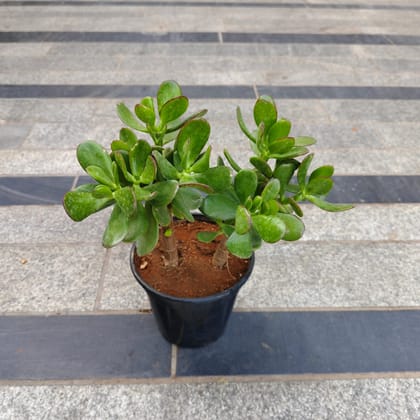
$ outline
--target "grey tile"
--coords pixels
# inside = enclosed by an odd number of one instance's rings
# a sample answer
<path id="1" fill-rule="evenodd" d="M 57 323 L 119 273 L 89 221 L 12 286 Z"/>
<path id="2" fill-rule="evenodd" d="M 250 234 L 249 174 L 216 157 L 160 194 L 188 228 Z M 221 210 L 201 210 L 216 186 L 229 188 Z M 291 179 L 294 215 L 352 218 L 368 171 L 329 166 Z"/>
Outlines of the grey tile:
<path id="1" fill-rule="evenodd" d="M 0 358 L 3 362 L 0 371 L 0 378 L 4 380 L 90 379 L 131 377 L 142 378 L 170 376 L 170 346 L 159 334 L 151 315 L 119 315 L 97 316 L 89 315 L 88 316 L 10 317 L 0 317 L 0 325 L 2 332 L 3 344 L 0 351 Z"/>
<path id="2" fill-rule="evenodd" d="M 52 245 L 30 245 L 2 246 L 0 261 L 0 301 L 1 313 L 14 312 L 89 311 L 93 310 L 97 289 L 105 252 L 100 245 L 64 245 L 56 243 Z"/>
<path id="3" fill-rule="evenodd" d="M 0 124 L 0 149 L 16 149 L 20 147 L 24 141 L 28 134 L 31 129 L 30 125 L 8 123 L 6 124 Z"/>
<path id="4" fill-rule="evenodd" d="M 373 420 L 395 420 L 416 418 L 419 409 L 420 393 L 420 379 L 399 379 L 380 379 L 311 381 L 253 382 L 211 381 L 207 383 L 186 384 L 109 385 L 57 386 L 23 386 L 1 387 L 0 392 L 0 401 L 3 407 L 2 420 L 11 418 L 30 419 L 49 417 L 68 420 L 76 418 L 109 420 L 119 418 L 130 420 L 139 419 L 139 412 L 144 420 L 165 420 L 169 418 L 200 418 L 208 420 L 216 420 L 229 418 L 234 420 L 241 419 L 327 419 L 334 418 L 338 420 L 369 418 Z"/>
<path id="5" fill-rule="evenodd" d="M 237 308 L 304 307 L 401 306 L 419 306 L 418 298 L 420 291 L 420 279 L 417 267 L 420 262 L 419 243 L 391 242 L 310 242 L 302 241 L 298 243 L 283 243 L 273 246 L 265 246 L 257 251 L 255 267 L 251 278 L 240 291 L 236 304 Z M 339 224 L 343 236 L 351 228 Z"/>

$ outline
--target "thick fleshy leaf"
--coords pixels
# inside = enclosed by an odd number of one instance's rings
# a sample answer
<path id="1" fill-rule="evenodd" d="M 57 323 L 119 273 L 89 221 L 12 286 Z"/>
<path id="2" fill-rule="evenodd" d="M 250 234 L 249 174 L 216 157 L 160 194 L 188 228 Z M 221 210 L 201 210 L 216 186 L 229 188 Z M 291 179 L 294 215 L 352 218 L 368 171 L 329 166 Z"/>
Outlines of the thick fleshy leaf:
<path id="1" fill-rule="evenodd" d="M 342 204 L 330 203 L 318 197 L 313 196 L 309 195 L 305 195 L 305 198 L 320 208 L 326 211 L 332 212 L 336 212 L 349 210 L 355 207 L 351 204 Z"/>
<path id="2" fill-rule="evenodd" d="M 114 176 L 110 177 L 103 169 L 97 166 L 91 165 L 93 166 L 89 166 L 85 169 L 89 176 L 100 183 L 108 186 L 113 189 L 116 188 L 116 184 L 114 180 Z"/>
<path id="3" fill-rule="evenodd" d="M 125 213 L 128 218 L 136 211 L 137 204 L 135 195 L 134 190 L 130 187 L 125 187 L 116 190 L 113 195 L 117 203 L 121 210 Z"/>
<path id="4" fill-rule="evenodd" d="M 295 144 L 295 139 L 290 137 L 287 137 L 282 139 L 278 139 L 270 143 L 269 148 L 270 155 L 271 154 L 279 154 L 281 155 L 286 153 L 290 151 Z"/>
<path id="5" fill-rule="evenodd" d="M 272 125 L 276 122 L 277 118 L 277 111 L 276 106 L 272 98 L 268 96 L 263 95 L 255 103 L 253 112 L 254 114 L 254 119 L 257 126 L 260 126 L 261 122 L 264 123 L 265 130 L 269 130 Z"/>
<path id="6" fill-rule="evenodd" d="M 330 165 L 326 165 L 318 168 L 314 170 L 311 174 L 309 178 L 309 182 L 310 182 L 315 179 L 320 178 L 331 178 L 334 172 L 334 167 Z"/>
<path id="7" fill-rule="evenodd" d="M 124 238 L 124 242 L 132 242 L 145 233 L 147 230 L 148 223 L 146 215 L 146 211 L 144 207 L 138 203 L 136 211 L 128 220 L 128 227 L 126 236 Z"/>
<path id="8" fill-rule="evenodd" d="M 81 166 L 85 171 L 88 166 L 96 166 L 102 169 L 111 180 L 113 178 L 112 167 L 112 161 L 109 155 L 104 148 L 100 145 L 93 141 L 88 141 L 79 145 L 77 149 L 77 158 Z"/>
<path id="9" fill-rule="evenodd" d="M 273 124 L 268 132 L 268 139 L 269 143 L 273 143 L 275 141 L 289 136 L 291 128 L 291 122 L 285 119 L 281 119 L 279 120 Z"/>
<path id="10" fill-rule="evenodd" d="M 263 201 L 267 202 L 271 200 L 275 200 L 277 198 L 280 191 L 280 181 L 276 178 L 272 178 L 266 185 L 261 195 Z"/>
<path id="11" fill-rule="evenodd" d="M 133 147 L 123 141 L 121 140 L 115 140 L 111 142 L 111 150 L 114 151 L 124 151 L 129 152 L 131 149 Z"/>
<path id="12" fill-rule="evenodd" d="M 250 230 L 251 226 L 251 216 L 246 208 L 242 206 L 238 206 L 236 211 L 235 222 L 235 231 L 240 235 L 247 233 Z"/>
<path id="13" fill-rule="evenodd" d="M 213 241 L 216 237 L 220 235 L 220 232 L 198 232 L 197 235 L 197 239 L 201 242 L 205 243 L 209 243 Z"/>
<path id="14" fill-rule="evenodd" d="M 237 172 L 238 172 L 242 169 L 236 162 L 232 157 L 227 149 L 224 149 L 224 155 L 233 169 Z"/>
<path id="15" fill-rule="evenodd" d="M 164 181 L 155 183 L 144 188 L 144 190 L 151 192 L 155 192 L 156 194 L 154 198 L 150 201 L 153 205 L 157 207 L 166 206 L 170 204 L 174 198 L 178 190 L 179 186 L 177 181 L 173 180 Z"/>
<path id="16" fill-rule="evenodd" d="M 156 160 L 159 171 L 163 178 L 167 180 L 174 180 L 179 179 L 180 175 L 176 168 L 164 157 L 163 157 L 161 153 L 155 150 L 154 152 L 153 150 L 153 156 Z"/>
<path id="17" fill-rule="evenodd" d="M 240 258 L 250 258 L 252 254 L 253 250 L 252 242 L 251 240 L 251 236 L 249 232 L 243 235 L 240 235 L 235 232 L 233 232 L 228 239 L 226 243 L 227 249 L 234 255 Z"/>
<path id="18" fill-rule="evenodd" d="M 172 220 L 172 217 L 170 212 L 167 206 L 155 207 L 157 206 L 152 206 L 152 211 L 155 218 L 157 222 L 160 226 L 169 226 Z"/>
<path id="19" fill-rule="evenodd" d="M 289 203 L 293 210 L 299 217 L 303 217 L 303 212 L 301 208 L 298 204 L 293 198 L 289 197 L 288 199 L 288 203 Z"/>
<path id="20" fill-rule="evenodd" d="M 279 201 L 272 199 L 274 200 L 263 201 L 262 206 L 262 214 L 267 215 L 274 215 L 278 213 L 280 206 L 278 202 Z"/>
<path id="21" fill-rule="evenodd" d="M 98 184 L 84 184 L 73 190 L 66 193 L 63 200 L 63 205 L 66 212 L 71 219 L 75 221 L 80 221 L 92 214 L 112 204 L 115 200 L 108 198 L 96 198 L 92 195 L 94 190 Z"/>
<path id="22" fill-rule="evenodd" d="M 113 193 L 111 189 L 107 186 L 100 184 L 98 185 L 96 185 L 92 192 L 93 197 L 94 197 L 98 199 L 105 198 L 109 199 L 113 199 Z"/>
<path id="23" fill-rule="evenodd" d="M 182 92 L 180 87 L 177 82 L 172 80 L 168 80 L 163 82 L 159 87 L 157 94 L 157 100 L 159 113 L 164 104 L 170 100 L 176 97 L 182 96 Z"/>
<path id="24" fill-rule="evenodd" d="M 316 144 L 316 139 L 306 136 L 298 136 L 300 137 L 295 137 L 295 145 L 298 146 L 304 147 L 309 146 Z"/>
<path id="25" fill-rule="evenodd" d="M 173 121 L 174 121 L 183 115 L 186 111 L 188 107 L 189 102 L 187 97 L 183 96 L 179 96 L 168 101 L 161 107 L 159 112 L 162 124 L 166 124 Z"/>
<path id="26" fill-rule="evenodd" d="M 126 156 L 128 161 L 127 153 L 123 155 L 120 151 L 116 151 L 115 153 L 114 151 L 114 157 L 115 161 L 123 174 L 125 179 L 129 182 L 132 183 L 136 180 L 135 179 L 132 175 L 132 174 L 128 172 L 126 158 L 123 156 Z"/>
<path id="27" fill-rule="evenodd" d="M 126 215 L 120 208 L 118 205 L 115 205 L 110 217 L 108 224 L 103 235 L 103 246 L 107 248 L 112 247 L 116 245 L 124 239 L 128 231 L 128 219 Z"/>
<path id="28" fill-rule="evenodd" d="M 297 174 L 297 178 L 299 186 L 303 189 L 305 187 L 306 183 L 306 178 L 308 170 L 314 156 L 313 154 L 310 154 L 302 161 L 298 170 Z"/>
<path id="29" fill-rule="evenodd" d="M 149 125 L 153 125 L 155 122 L 155 113 L 153 108 L 149 108 L 149 107 L 141 103 L 135 106 L 135 113 L 138 118 L 145 123 Z"/>
<path id="30" fill-rule="evenodd" d="M 150 205 L 146 205 L 145 212 L 145 219 L 147 222 L 147 228 L 145 232 L 140 235 L 136 241 L 136 250 L 137 254 L 141 256 L 146 255 L 153 251 L 157 244 L 159 239 L 159 226 L 154 216 Z"/>
<path id="31" fill-rule="evenodd" d="M 129 110 L 125 104 L 121 103 L 120 102 L 117 106 L 117 113 L 121 121 L 128 126 L 138 131 L 147 132 L 146 127 L 138 121 L 138 120 L 130 110 Z"/>
<path id="32" fill-rule="evenodd" d="M 292 160 L 284 162 L 277 162 L 273 175 L 276 178 L 280 181 L 281 190 L 281 194 L 284 194 L 286 187 L 289 183 L 296 169 L 299 167 L 300 163 L 296 160 Z"/>
<path id="33" fill-rule="evenodd" d="M 237 107 L 236 111 L 237 119 L 239 126 L 242 132 L 254 143 L 256 142 L 256 138 L 248 129 L 243 119 L 243 117 L 241 111 L 239 107 Z"/>
<path id="34" fill-rule="evenodd" d="M 254 171 L 248 170 L 241 170 L 236 176 L 234 180 L 234 185 L 235 191 L 239 198 L 242 203 L 245 203 L 248 197 L 253 197 L 256 191 L 257 187 L 257 176 Z"/>
<path id="35" fill-rule="evenodd" d="M 147 185 L 152 183 L 155 180 L 157 172 L 157 166 L 155 160 L 150 156 L 149 156 L 146 162 L 145 168 L 144 169 L 140 177 L 140 182 Z"/>
<path id="36" fill-rule="evenodd" d="M 310 181 L 309 181 L 306 187 L 306 192 L 311 195 L 317 195 L 324 196 L 328 194 L 330 192 L 334 185 L 333 180 L 330 178 L 317 178 Z"/>
<path id="37" fill-rule="evenodd" d="M 230 188 L 231 184 L 231 174 L 229 168 L 222 166 L 214 167 L 209 169 L 203 173 L 195 175 L 196 180 L 201 183 L 207 185 L 212 188 L 213 191 L 218 192 L 222 192 Z"/>
<path id="38" fill-rule="evenodd" d="M 144 188 L 143 188 L 138 185 L 133 185 L 133 188 L 135 195 L 137 201 L 149 201 L 155 197 L 157 193 L 148 191 Z"/>
<path id="39" fill-rule="evenodd" d="M 209 170 L 210 166 L 211 146 L 209 146 L 206 151 L 202 154 L 190 168 L 190 171 L 194 173 L 202 173 L 208 170 Z"/>
<path id="40" fill-rule="evenodd" d="M 304 232 L 305 227 L 302 221 L 297 217 L 293 215 L 289 214 L 278 213 L 277 217 L 284 223 L 286 227 L 286 231 L 282 239 L 288 241 L 295 241 L 301 238 Z"/>
<path id="41" fill-rule="evenodd" d="M 272 243 L 278 242 L 284 235 L 286 231 L 286 226 L 284 222 L 275 216 L 258 215 L 252 217 L 252 222 L 254 227 L 258 233 L 265 242 Z"/>
<path id="42" fill-rule="evenodd" d="M 173 133 L 173 132 L 178 130 L 189 122 L 195 119 L 198 119 L 202 117 L 207 113 L 207 109 L 204 109 L 189 116 L 188 118 L 180 120 L 173 121 L 167 124 L 167 133 Z"/>
<path id="43" fill-rule="evenodd" d="M 119 139 L 125 143 L 131 148 L 135 145 L 138 139 L 137 138 L 137 137 L 133 131 L 127 128 L 122 128 L 120 131 L 119 135 Z"/>
<path id="44" fill-rule="evenodd" d="M 202 118 L 198 120 L 194 120 L 183 126 L 179 133 L 175 143 L 175 149 L 180 155 L 182 163 L 184 169 L 189 169 L 194 163 L 200 154 L 207 142 L 210 134 L 210 126 L 208 122 Z"/>
<path id="45" fill-rule="evenodd" d="M 266 177 L 271 178 L 273 174 L 272 170 L 268 163 L 263 159 L 259 157 L 255 156 L 254 156 L 250 158 L 250 163 L 260 172 Z"/>
<path id="46" fill-rule="evenodd" d="M 251 210 L 252 213 L 255 213 L 260 211 L 263 203 L 262 197 L 259 195 L 253 199 Z"/>
<path id="47" fill-rule="evenodd" d="M 294 146 L 290 150 L 286 152 L 281 154 L 273 153 L 270 154 L 270 157 L 276 159 L 292 159 L 306 154 L 310 151 L 307 148 Z"/>
<path id="48" fill-rule="evenodd" d="M 218 220 L 235 220 L 236 210 L 239 203 L 231 197 L 227 195 L 221 194 L 211 194 L 205 198 L 202 206 L 202 210 L 204 214 L 213 219 Z"/>
<path id="49" fill-rule="evenodd" d="M 203 198 L 202 194 L 194 188 L 186 187 L 179 188 L 172 202 L 172 206 L 177 213 L 183 216 L 187 220 L 194 223 L 194 218 L 191 213 L 194 210 L 198 209 L 201 205 Z"/>
<path id="50" fill-rule="evenodd" d="M 152 150 L 150 145 L 146 141 L 142 140 L 137 142 L 135 146 L 130 150 L 129 155 L 130 171 L 136 178 L 140 177 L 145 167 L 148 158 Z"/>

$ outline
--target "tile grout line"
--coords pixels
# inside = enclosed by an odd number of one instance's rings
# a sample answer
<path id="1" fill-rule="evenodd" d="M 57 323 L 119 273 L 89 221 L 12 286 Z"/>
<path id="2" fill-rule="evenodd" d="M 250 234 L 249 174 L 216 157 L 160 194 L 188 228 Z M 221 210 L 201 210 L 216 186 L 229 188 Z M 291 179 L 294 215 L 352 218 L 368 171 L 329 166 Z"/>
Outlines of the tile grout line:
<path id="1" fill-rule="evenodd" d="M 178 348 L 178 346 L 174 344 L 172 344 L 171 347 L 171 368 L 170 377 L 172 378 L 176 378 L 177 366 Z"/>
<path id="2" fill-rule="evenodd" d="M 71 190 L 75 189 L 80 177 L 80 175 L 76 175 L 73 181 L 71 188 Z"/>
<path id="3" fill-rule="evenodd" d="M 110 257 L 110 249 L 106 249 L 105 255 L 98 283 L 96 296 L 94 304 L 94 310 L 100 310 L 101 301 L 104 288 L 104 281 L 106 269 L 108 268 Z"/>
<path id="4" fill-rule="evenodd" d="M 253 90 L 256 98 L 258 99 L 260 95 L 259 94 L 258 89 L 256 84 L 255 84 L 251 87 L 253 87 Z"/>
<path id="5" fill-rule="evenodd" d="M 222 32 L 218 32 L 218 36 L 219 42 L 220 44 L 224 44 L 223 37 L 223 36 Z"/>

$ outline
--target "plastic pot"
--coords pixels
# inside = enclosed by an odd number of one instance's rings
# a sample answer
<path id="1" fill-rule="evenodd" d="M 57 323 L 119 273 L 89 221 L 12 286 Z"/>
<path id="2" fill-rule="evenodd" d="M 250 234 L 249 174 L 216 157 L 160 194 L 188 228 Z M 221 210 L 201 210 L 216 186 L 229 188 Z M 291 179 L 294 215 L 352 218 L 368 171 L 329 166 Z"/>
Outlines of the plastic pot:
<path id="1" fill-rule="evenodd" d="M 160 332 L 165 339 L 171 343 L 183 347 L 200 347 L 215 341 L 223 334 L 231 313 L 238 292 L 248 279 L 252 272 L 255 258 L 253 253 L 248 268 L 241 279 L 230 288 L 220 293 L 205 297 L 195 298 L 184 298 L 167 295 L 156 290 L 143 280 L 135 268 L 134 261 L 135 245 L 133 245 L 130 255 L 130 266 L 134 276 L 147 293 L 151 304 L 152 310 Z"/>

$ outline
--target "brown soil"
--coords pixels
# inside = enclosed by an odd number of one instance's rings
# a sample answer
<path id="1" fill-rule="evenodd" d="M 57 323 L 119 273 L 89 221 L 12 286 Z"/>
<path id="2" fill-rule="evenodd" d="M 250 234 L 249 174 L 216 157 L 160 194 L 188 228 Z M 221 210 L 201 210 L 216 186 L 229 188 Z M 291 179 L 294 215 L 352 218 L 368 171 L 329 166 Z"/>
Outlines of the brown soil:
<path id="1" fill-rule="evenodd" d="M 137 271 L 146 282 L 155 289 L 166 294 L 179 297 L 202 297 L 221 292 L 231 287 L 238 281 L 248 268 L 249 260 L 243 260 L 229 254 L 228 265 L 221 269 L 212 266 L 212 257 L 218 244 L 218 238 L 210 244 L 201 243 L 196 237 L 198 231 L 213 231 L 217 228 L 210 223 L 199 221 L 192 223 L 182 221 L 175 224 L 175 234 L 177 239 L 179 256 L 179 266 L 175 268 L 166 267 L 160 243 L 151 254 L 140 258 L 135 254 L 134 261 Z"/>

